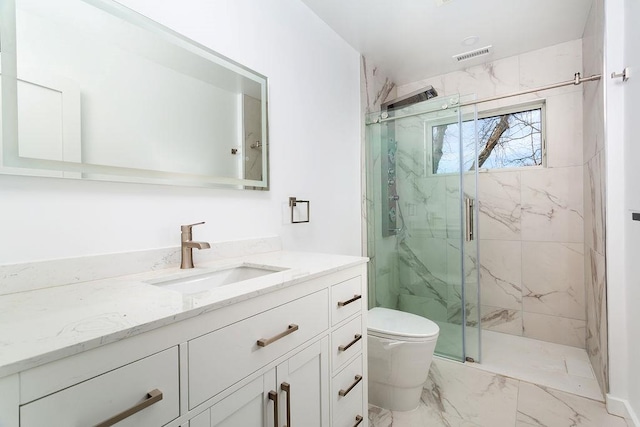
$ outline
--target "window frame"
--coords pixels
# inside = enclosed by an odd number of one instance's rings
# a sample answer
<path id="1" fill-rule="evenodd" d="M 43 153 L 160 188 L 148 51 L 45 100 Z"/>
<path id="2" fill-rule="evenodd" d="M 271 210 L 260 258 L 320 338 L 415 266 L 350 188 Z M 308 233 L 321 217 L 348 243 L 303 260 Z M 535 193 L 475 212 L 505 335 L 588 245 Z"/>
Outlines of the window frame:
<path id="1" fill-rule="evenodd" d="M 541 165 L 507 167 L 501 168 L 486 168 L 482 167 L 478 169 L 479 173 L 495 172 L 500 171 L 512 171 L 529 170 L 547 168 L 548 161 L 547 156 L 546 119 L 546 98 L 534 101 L 478 111 L 477 116 L 477 120 L 508 114 L 518 113 L 533 110 L 540 109 L 541 143 Z M 460 172 L 454 172 L 434 173 L 432 161 L 433 145 L 433 127 L 448 124 L 455 124 L 449 119 L 442 119 L 434 121 L 424 121 L 425 143 L 424 152 L 425 176 L 445 176 L 456 175 Z M 461 122 L 470 121 L 474 120 L 475 113 L 463 113 Z M 465 174 L 473 171 L 464 170 Z"/>

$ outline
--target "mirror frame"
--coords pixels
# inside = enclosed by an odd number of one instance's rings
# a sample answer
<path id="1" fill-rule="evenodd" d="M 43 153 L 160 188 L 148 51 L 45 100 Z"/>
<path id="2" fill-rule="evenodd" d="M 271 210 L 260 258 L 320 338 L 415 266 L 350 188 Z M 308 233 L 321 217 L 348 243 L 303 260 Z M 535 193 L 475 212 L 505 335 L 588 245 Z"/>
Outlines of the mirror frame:
<path id="1" fill-rule="evenodd" d="M 23 157 L 19 157 L 17 73 L 16 12 L 16 0 L 1 0 L 0 5 L 0 37 L 2 44 L 0 55 L 2 91 L 1 95 L 2 111 L 0 126 L 0 174 L 54 177 L 107 181 L 172 185 L 184 186 L 268 190 L 269 186 L 268 153 L 269 149 L 268 126 L 268 78 L 153 20 L 114 1 L 106 0 L 76 0 L 80 3 L 86 3 L 128 23 L 134 25 L 159 37 L 164 41 L 185 49 L 260 84 L 261 90 L 262 129 L 263 141 L 262 164 L 262 180 L 254 180 L 217 176 L 159 171 L 124 167 L 89 164 L 60 160 L 47 160 Z M 82 174 L 91 174 L 87 178 Z"/>

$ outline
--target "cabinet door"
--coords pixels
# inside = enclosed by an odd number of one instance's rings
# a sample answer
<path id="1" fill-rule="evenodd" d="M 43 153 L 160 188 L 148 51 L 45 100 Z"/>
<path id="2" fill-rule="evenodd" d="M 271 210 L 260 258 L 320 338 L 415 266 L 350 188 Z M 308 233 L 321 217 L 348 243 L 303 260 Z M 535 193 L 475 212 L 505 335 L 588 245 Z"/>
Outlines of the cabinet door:
<path id="1" fill-rule="evenodd" d="M 328 336 L 301 351 L 277 366 L 277 381 L 280 398 L 280 425 L 290 427 L 329 427 L 329 421 L 329 353 Z"/>
<path id="2" fill-rule="evenodd" d="M 275 388 L 275 370 L 271 370 L 263 376 L 257 378 L 210 408 L 208 417 L 202 414 L 192 421 L 195 426 L 227 427 L 273 427 L 276 407 L 274 400 L 269 398 L 270 391 L 276 399 L 277 395 Z M 202 419 L 211 421 L 203 423 Z"/>

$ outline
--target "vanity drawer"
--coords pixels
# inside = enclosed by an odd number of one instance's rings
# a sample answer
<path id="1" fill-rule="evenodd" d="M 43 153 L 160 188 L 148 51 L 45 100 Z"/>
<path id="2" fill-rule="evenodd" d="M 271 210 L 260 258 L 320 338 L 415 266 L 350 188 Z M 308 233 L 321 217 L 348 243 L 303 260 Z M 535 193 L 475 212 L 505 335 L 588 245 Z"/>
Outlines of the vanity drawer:
<path id="1" fill-rule="evenodd" d="M 156 427 L 166 424 L 179 416 L 178 348 L 174 347 L 101 375 L 20 407 L 20 427 L 61 426 L 94 426 L 130 409 L 144 408 L 120 421 L 117 426 L 143 426 Z"/>
<path id="2" fill-rule="evenodd" d="M 193 408 L 265 365 L 310 339 L 328 329 L 328 291 L 325 289 L 256 315 L 190 341 L 188 346 L 189 370 L 189 409 Z"/>
<path id="3" fill-rule="evenodd" d="M 339 373 L 334 378 L 332 388 L 333 418 L 333 427 L 353 427 L 358 423 L 359 417 L 364 417 L 368 414 L 363 413 L 363 389 L 364 385 L 362 355 L 348 365 Z M 362 378 L 359 382 L 357 378 Z"/>
<path id="4" fill-rule="evenodd" d="M 363 340 L 367 337 L 363 334 L 362 325 L 362 318 L 360 315 L 334 331 L 331 338 L 332 364 L 332 369 L 334 372 L 339 369 L 351 358 L 362 351 Z"/>
<path id="5" fill-rule="evenodd" d="M 361 275 L 332 286 L 331 291 L 332 317 L 332 325 L 335 325 L 352 315 L 361 311 L 363 302 L 362 297 L 362 284 Z"/>

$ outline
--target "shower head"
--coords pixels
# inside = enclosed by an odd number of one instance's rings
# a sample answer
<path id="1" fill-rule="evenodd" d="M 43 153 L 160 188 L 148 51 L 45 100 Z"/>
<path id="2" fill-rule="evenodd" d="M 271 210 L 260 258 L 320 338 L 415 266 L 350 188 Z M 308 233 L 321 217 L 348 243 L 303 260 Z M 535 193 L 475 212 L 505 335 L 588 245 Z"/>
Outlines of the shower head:
<path id="1" fill-rule="evenodd" d="M 389 109 L 393 109 L 403 107 L 414 104 L 420 102 L 425 101 L 438 96 L 437 91 L 432 86 L 428 86 L 421 89 L 410 93 L 387 102 L 386 102 L 381 105 L 381 109 L 384 111 Z"/>

